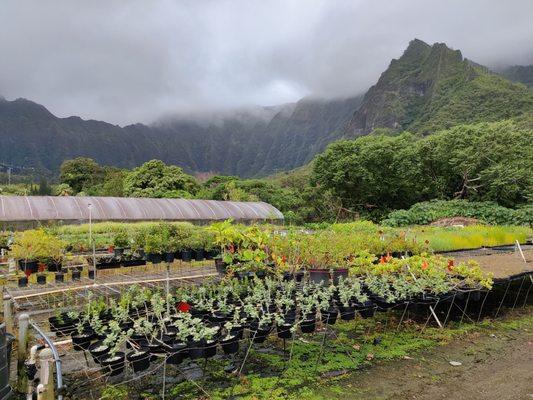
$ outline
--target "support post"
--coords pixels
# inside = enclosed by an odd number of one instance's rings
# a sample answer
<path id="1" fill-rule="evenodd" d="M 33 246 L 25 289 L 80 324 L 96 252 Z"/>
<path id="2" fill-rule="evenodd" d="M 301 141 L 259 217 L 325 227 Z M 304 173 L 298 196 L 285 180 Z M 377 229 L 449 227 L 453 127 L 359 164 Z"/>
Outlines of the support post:
<path id="1" fill-rule="evenodd" d="M 4 305 L 4 320 L 6 328 L 6 332 L 12 334 L 13 334 L 13 314 L 12 299 L 9 293 L 4 293 L 3 299 Z"/>
<path id="2" fill-rule="evenodd" d="M 26 372 L 25 362 L 27 357 L 28 345 L 28 338 L 29 316 L 27 313 L 24 313 L 19 316 L 19 323 L 18 340 L 17 347 L 18 345 L 17 364 L 17 389 L 19 393 L 25 393 L 27 388 L 27 382 L 28 378 Z"/>
<path id="3" fill-rule="evenodd" d="M 43 400 L 55 400 L 54 371 L 54 356 L 52 350 L 49 348 L 45 348 L 39 353 L 40 373 L 40 383 L 38 386 L 38 399 Z"/>

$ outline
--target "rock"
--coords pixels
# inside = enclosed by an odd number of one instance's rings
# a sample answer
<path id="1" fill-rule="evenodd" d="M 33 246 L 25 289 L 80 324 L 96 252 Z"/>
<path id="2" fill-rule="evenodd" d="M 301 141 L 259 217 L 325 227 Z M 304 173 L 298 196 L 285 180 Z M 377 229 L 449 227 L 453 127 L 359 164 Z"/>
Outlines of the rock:
<path id="1" fill-rule="evenodd" d="M 449 361 L 450 365 L 455 366 L 461 366 L 462 364 L 461 362 L 455 361 L 450 361 L 450 363 Z"/>

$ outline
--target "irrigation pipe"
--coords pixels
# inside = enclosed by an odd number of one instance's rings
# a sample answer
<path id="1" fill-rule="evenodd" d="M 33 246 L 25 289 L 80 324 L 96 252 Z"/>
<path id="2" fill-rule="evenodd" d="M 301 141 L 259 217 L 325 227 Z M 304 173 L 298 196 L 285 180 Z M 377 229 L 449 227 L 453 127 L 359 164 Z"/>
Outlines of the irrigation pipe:
<path id="1" fill-rule="evenodd" d="M 33 321 L 29 321 L 30 325 L 38 332 L 45 341 L 52 352 L 56 366 L 57 384 L 57 388 L 58 392 L 57 397 L 58 400 L 63 400 L 62 389 L 63 391 L 63 381 L 62 376 L 61 361 L 57 349 L 54 344 L 40 328 Z"/>

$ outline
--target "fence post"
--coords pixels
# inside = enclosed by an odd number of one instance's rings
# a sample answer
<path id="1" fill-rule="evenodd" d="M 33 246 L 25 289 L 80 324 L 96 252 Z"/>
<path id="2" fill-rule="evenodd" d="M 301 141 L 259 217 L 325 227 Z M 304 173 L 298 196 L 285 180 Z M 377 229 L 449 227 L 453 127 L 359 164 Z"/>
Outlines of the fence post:
<path id="1" fill-rule="evenodd" d="M 18 345 L 17 366 L 17 389 L 19 393 L 25 393 L 27 388 L 27 384 L 28 378 L 26 372 L 25 362 L 27 357 L 28 345 L 28 338 L 29 316 L 27 313 L 24 313 L 19 316 L 18 336 L 18 340 L 17 347 Z"/>
<path id="2" fill-rule="evenodd" d="M 45 348 L 39 353 L 40 371 L 40 383 L 38 388 L 38 395 L 40 400 L 54 400 L 55 396 L 54 389 L 54 358 L 52 350 L 49 348 Z M 39 388 L 41 386 L 43 388 Z"/>
<path id="3" fill-rule="evenodd" d="M 13 312 L 11 297 L 9 293 L 4 293 L 3 299 L 4 311 L 4 320 L 6 328 L 6 332 L 12 334 L 13 334 L 13 315 L 12 310 Z"/>

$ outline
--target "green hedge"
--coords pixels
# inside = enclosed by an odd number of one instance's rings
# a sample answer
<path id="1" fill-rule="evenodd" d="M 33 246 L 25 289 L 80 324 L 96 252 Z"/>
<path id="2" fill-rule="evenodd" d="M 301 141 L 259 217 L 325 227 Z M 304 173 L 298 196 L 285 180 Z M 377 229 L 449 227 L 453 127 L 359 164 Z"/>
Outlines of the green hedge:
<path id="1" fill-rule="evenodd" d="M 428 224 L 441 218 L 450 217 L 464 217 L 475 218 L 482 222 L 493 225 L 533 225 L 533 204 L 523 206 L 517 209 L 512 209 L 500 206 L 493 202 L 471 202 L 464 200 L 433 200 L 414 204 L 409 210 L 397 210 L 390 213 L 387 218 L 382 221 L 382 224 L 388 226 L 403 226 Z"/>

